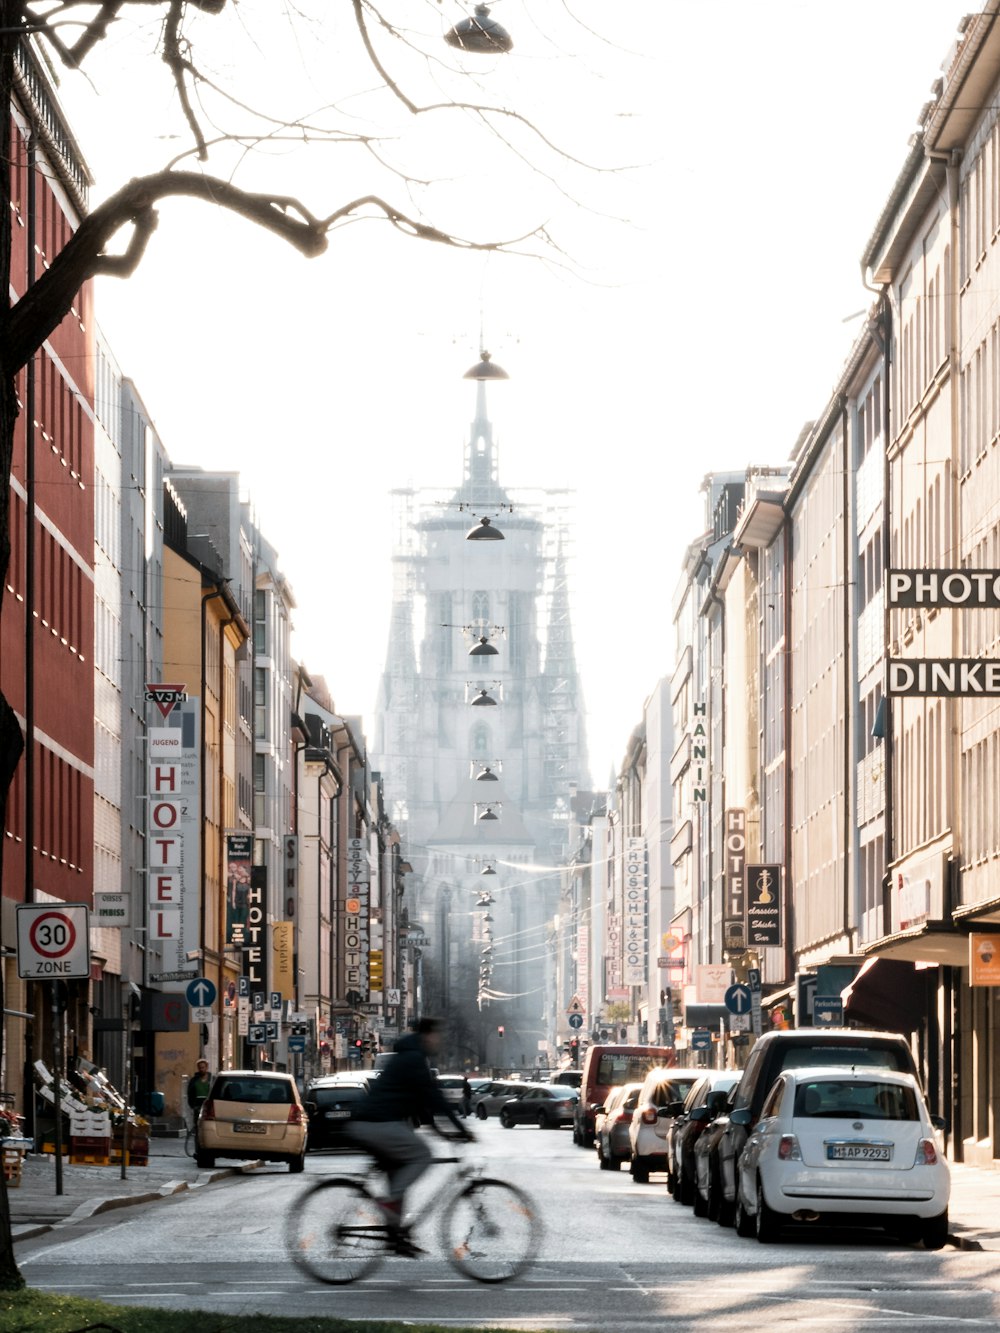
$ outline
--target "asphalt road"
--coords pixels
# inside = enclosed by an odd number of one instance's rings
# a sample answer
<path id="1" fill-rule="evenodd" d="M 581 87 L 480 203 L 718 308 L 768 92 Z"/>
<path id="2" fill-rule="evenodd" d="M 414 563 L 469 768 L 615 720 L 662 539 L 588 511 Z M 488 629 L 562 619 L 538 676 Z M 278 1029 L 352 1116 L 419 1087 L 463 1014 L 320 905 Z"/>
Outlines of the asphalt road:
<path id="1" fill-rule="evenodd" d="M 810 1232 L 768 1247 L 698 1218 L 669 1199 L 660 1176 L 644 1187 L 634 1185 L 627 1173 L 600 1172 L 593 1154 L 573 1146 L 569 1133 L 522 1128 L 506 1132 L 493 1120 L 476 1126 L 475 1155 L 486 1159 L 487 1172 L 523 1185 L 541 1205 L 547 1230 L 537 1261 L 523 1277 L 502 1286 L 479 1286 L 460 1277 L 439 1255 L 434 1218 L 423 1221 L 416 1234 L 431 1253 L 421 1260 L 391 1259 L 367 1281 L 344 1289 L 312 1284 L 289 1263 L 282 1240 L 283 1216 L 313 1174 L 338 1174 L 361 1163 L 356 1157 L 310 1157 L 305 1178 L 277 1166 L 158 1202 L 106 1214 L 18 1246 L 18 1261 L 32 1286 L 130 1304 L 240 1312 L 252 1330 L 252 1314 L 321 1314 L 533 1329 L 642 1333 L 663 1330 L 822 1330 L 827 1333 L 874 1329 L 995 1330 L 1000 1320 L 1000 1254 L 947 1250 L 931 1253 L 901 1245 L 877 1232 Z M 447 1180 L 444 1166 L 425 1175 L 416 1191 L 433 1202 Z"/>

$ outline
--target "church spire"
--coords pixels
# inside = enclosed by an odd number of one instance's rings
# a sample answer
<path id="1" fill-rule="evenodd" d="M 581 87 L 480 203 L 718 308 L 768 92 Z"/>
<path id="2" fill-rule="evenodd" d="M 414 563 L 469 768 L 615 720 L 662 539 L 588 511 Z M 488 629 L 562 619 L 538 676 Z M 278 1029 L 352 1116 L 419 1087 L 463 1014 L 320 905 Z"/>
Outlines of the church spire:
<path id="1" fill-rule="evenodd" d="M 493 362 L 488 351 L 482 349 L 480 361 L 466 372 L 463 378 L 477 380 L 475 419 L 471 422 L 469 438 L 465 451 L 463 481 L 460 500 L 474 512 L 507 501 L 499 483 L 498 472 L 497 447 L 487 409 L 486 386 L 487 381 L 507 380 L 509 376 L 500 366 Z"/>

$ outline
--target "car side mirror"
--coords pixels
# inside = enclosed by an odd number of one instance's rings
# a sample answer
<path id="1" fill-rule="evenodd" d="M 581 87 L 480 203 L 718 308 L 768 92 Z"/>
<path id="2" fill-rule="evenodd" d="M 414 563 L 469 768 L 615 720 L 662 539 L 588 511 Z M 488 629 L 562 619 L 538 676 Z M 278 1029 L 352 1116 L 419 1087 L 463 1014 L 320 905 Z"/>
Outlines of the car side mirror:
<path id="1" fill-rule="evenodd" d="M 930 1121 L 933 1127 L 943 1133 L 948 1133 L 948 1122 L 946 1118 L 939 1115 L 930 1115 Z"/>
<path id="2" fill-rule="evenodd" d="M 710 1108 L 706 1103 L 692 1109 L 689 1113 L 689 1120 L 696 1122 L 700 1122 L 708 1119 L 710 1114 Z"/>
<path id="3" fill-rule="evenodd" d="M 746 1126 L 750 1126 L 752 1119 L 752 1115 L 748 1107 L 743 1107 L 739 1108 L 735 1108 L 730 1112 L 729 1119 L 731 1124 Z"/>
<path id="4" fill-rule="evenodd" d="M 665 1107 L 660 1109 L 659 1116 L 676 1117 L 683 1113 L 684 1105 L 684 1101 L 675 1101 L 670 1103 Z"/>
<path id="5" fill-rule="evenodd" d="M 306 1101 L 305 1106 L 306 1112 L 313 1113 L 317 1111 L 317 1103 L 310 1101 Z"/>
<path id="6" fill-rule="evenodd" d="M 590 1109 L 594 1115 L 604 1113 L 605 1109 L 604 1104 L 591 1104 Z"/>

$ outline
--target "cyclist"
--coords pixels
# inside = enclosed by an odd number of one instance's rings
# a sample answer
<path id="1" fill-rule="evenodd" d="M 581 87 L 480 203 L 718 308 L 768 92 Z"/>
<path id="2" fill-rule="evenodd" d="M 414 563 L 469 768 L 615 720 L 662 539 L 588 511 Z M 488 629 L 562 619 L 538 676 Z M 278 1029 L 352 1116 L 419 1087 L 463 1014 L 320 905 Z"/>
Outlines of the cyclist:
<path id="1" fill-rule="evenodd" d="M 388 1196 L 378 1201 L 386 1222 L 394 1252 L 405 1257 L 416 1257 L 424 1252 L 413 1242 L 402 1220 L 405 1191 L 418 1179 L 434 1158 L 429 1147 L 414 1131 L 414 1123 L 430 1122 L 436 1115 L 448 1118 L 461 1138 L 471 1142 L 475 1137 L 464 1128 L 446 1101 L 430 1066 L 430 1059 L 440 1047 L 440 1033 L 435 1019 L 419 1019 L 415 1031 L 400 1038 L 382 1073 L 373 1081 L 363 1111 L 350 1122 L 350 1137 L 368 1150 L 388 1175 Z"/>

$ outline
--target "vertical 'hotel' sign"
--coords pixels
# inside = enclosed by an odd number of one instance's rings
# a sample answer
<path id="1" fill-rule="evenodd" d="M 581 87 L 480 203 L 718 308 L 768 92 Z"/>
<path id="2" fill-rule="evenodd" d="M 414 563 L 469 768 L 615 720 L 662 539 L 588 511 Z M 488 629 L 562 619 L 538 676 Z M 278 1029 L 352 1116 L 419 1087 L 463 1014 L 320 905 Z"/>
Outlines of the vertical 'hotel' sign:
<path id="1" fill-rule="evenodd" d="M 163 725 L 151 724 L 148 729 L 148 771 L 149 817 L 147 837 L 148 857 L 148 939 L 161 952 L 163 971 L 184 970 L 187 952 L 199 947 L 199 890 L 200 846 L 198 817 L 200 805 L 200 713 L 198 701 L 189 700 L 183 684 L 147 684 L 145 698 L 158 711 Z"/>

